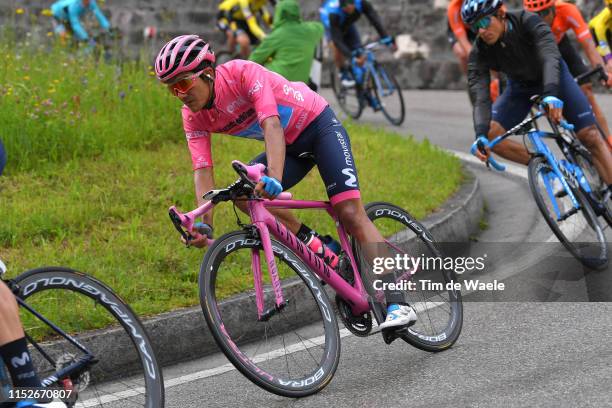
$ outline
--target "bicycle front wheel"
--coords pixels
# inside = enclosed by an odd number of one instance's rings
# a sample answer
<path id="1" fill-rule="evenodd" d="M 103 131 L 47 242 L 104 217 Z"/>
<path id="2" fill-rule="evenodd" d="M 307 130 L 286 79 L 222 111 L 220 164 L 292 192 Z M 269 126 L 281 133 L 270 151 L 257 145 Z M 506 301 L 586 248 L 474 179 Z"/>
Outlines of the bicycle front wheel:
<path id="1" fill-rule="evenodd" d="M 360 93 L 359 86 L 356 84 L 350 87 L 345 87 L 341 82 L 339 70 L 333 62 L 330 67 L 330 78 L 332 89 L 341 108 L 347 115 L 354 119 L 358 119 L 360 117 L 364 107 L 360 97 Z M 355 80 L 350 69 L 349 68 L 348 74 L 353 81 Z"/>
<path id="2" fill-rule="evenodd" d="M 555 235 L 571 254 L 586 266 L 594 268 L 602 268 L 606 266 L 608 261 L 606 240 L 601 227 L 588 200 L 578 188 L 571 188 L 580 208 L 576 209 L 572 201 L 560 182 L 558 177 L 544 157 L 539 156 L 531 159 L 528 166 L 528 173 L 529 185 L 537 205 L 545 220 Z"/>
<path id="3" fill-rule="evenodd" d="M 417 313 L 417 320 L 415 324 L 402 332 L 401 337 L 410 344 L 422 350 L 434 352 L 446 350 L 455 343 L 461 332 L 463 316 L 461 293 L 455 290 L 447 290 L 446 283 L 458 281 L 455 272 L 449 269 L 439 269 L 435 270 L 423 270 L 412 276 L 422 281 L 428 279 L 434 282 L 443 283 L 443 289 L 439 290 L 431 288 L 425 290 L 417 284 L 415 290 L 407 290 L 404 294 L 407 301 Z M 405 210 L 395 205 L 383 202 L 368 203 L 365 208 L 368 216 L 385 239 L 393 257 L 397 255 L 419 256 L 442 259 L 442 255 L 432 237 L 423 225 L 419 223 Z M 364 281 L 370 281 L 369 277 L 364 277 Z"/>
<path id="4" fill-rule="evenodd" d="M 18 296 L 27 304 L 85 347 L 95 358 L 95 363 L 69 376 L 74 388 L 78 393 L 77 406 L 132 407 L 158 408 L 164 406 L 164 389 L 162 375 L 152 344 L 142 324 L 130 308 L 107 286 L 92 277 L 70 269 L 59 267 L 45 267 L 25 272 L 14 280 L 19 287 Z M 20 312 L 25 331 L 35 343 L 32 356 L 41 379 L 53 375 L 59 370 L 68 366 L 84 356 L 83 351 L 48 327 L 21 306 Z"/>
<path id="5" fill-rule="evenodd" d="M 395 76 L 390 73 L 381 65 L 377 65 L 376 69 L 379 87 L 373 77 L 374 84 L 373 88 L 376 96 L 381 106 L 381 109 L 385 117 L 395 126 L 399 126 L 403 123 L 405 116 L 405 106 L 402 92 L 399 84 Z"/>
<path id="6" fill-rule="evenodd" d="M 237 231 L 219 238 L 206 253 L 200 271 L 200 299 L 205 318 L 217 344 L 233 365 L 252 382 L 270 392 L 287 397 L 301 397 L 316 393 L 325 387 L 333 377 L 338 364 L 340 352 L 340 340 L 337 322 L 333 308 L 318 279 L 294 252 L 277 241 L 271 240 L 278 273 L 281 279 L 291 278 L 283 281 L 282 289 L 285 305 L 280 308 L 276 307 L 274 291 L 267 276 L 261 241 L 245 232 Z M 257 264 L 263 266 L 262 291 L 264 295 L 263 309 L 270 313 L 267 319 L 259 317 L 255 296 L 253 266 Z"/>

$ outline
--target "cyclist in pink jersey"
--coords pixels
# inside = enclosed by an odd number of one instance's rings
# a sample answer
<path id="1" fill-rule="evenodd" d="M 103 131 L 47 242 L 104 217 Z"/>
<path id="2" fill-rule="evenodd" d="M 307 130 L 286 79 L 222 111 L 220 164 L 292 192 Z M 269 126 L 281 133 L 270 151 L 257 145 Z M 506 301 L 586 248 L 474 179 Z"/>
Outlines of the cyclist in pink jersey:
<path id="1" fill-rule="evenodd" d="M 302 83 L 289 81 L 253 62 L 238 60 L 214 67 L 215 58 L 210 46 L 196 35 L 184 35 L 171 40 L 160 50 L 155 63 L 156 75 L 184 105 L 182 109 L 183 123 L 192 159 L 197 203 L 202 206 L 204 193 L 214 188 L 213 165 L 210 144 L 211 133 L 220 133 L 265 141 L 265 151 L 251 161 L 267 165 L 267 174 L 256 187 L 256 193 L 271 199 L 295 185 L 316 165 L 323 180 L 335 212 L 350 235 L 363 245 L 383 242 L 383 238 L 367 216 L 361 201 L 357 173 L 348 134 L 325 100 Z M 387 291 L 388 314 L 383 328 L 404 327 L 417 321 L 415 311 L 405 303 L 402 292 Z M 274 215 L 302 240 L 309 237 L 311 230 L 300 222 L 289 210 L 274 210 Z M 203 247 L 207 241 L 203 237 L 192 241 L 193 246 Z M 211 228 L 213 221 L 211 213 L 202 220 Z M 381 276 L 383 281 L 395 281 L 393 273 Z M 235 202 L 245 211 L 245 202 Z"/>

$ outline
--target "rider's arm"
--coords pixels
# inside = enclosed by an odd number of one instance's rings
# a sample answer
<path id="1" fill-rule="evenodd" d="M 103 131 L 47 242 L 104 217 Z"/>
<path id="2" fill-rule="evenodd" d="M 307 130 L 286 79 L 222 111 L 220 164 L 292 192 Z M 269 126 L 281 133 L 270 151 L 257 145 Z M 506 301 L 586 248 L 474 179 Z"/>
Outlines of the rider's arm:
<path id="1" fill-rule="evenodd" d="M 282 127 L 278 116 L 272 116 L 265 119 L 261 124 L 264 134 L 265 145 L 267 161 L 267 175 L 276 179 L 280 182 L 282 182 L 284 167 L 286 144 Z"/>
<path id="2" fill-rule="evenodd" d="M 90 4 L 90 8 L 94 14 L 99 23 L 101 27 L 102 28 L 107 31 L 110 29 L 110 24 L 106 17 L 104 15 L 101 10 L 97 5 L 95 0 L 92 0 Z"/>
<path id="3" fill-rule="evenodd" d="M 542 83 L 543 85 L 542 96 L 558 96 L 558 92 L 560 79 L 560 66 L 561 58 L 559 50 L 549 25 L 536 15 L 524 12 L 521 19 L 527 33 L 533 40 L 538 55 L 537 56 L 542 66 Z"/>
<path id="4" fill-rule="evenodd" d="M 269 26 L 272 26 L 273 20 L 273 18 L 271 14 L 268 10 L 267 7 L 263 6 L 260 10 L 260 13 L 265 24 Z"/>
<path id="5" fill-rule="evenodd" d="M 367 0 L 362 1 L 363 12 L 374 27 L 381 38 L 388 37 L 388 35 L 383 25 L 379 16 L 375 10 L 372 6 Z"/>
<path id="6" fill-rule="evenodd" d="M 249 29 L 254 36 L 260 40 L 265 37 L 265 33 L 258 24 L 256 16 L 252 14 L 250 7 L 249 0 L 240 0 L 239 4 L 243 15 L 248 25 Z"/>
<path id="7" fill-rule="evenodd" d="M 597 51 L 587 23 L 584 19 L 579 9 L 574 4 L 568 3 L 566 6 L 567 14 L 566 18 L 575 34 L 583 49 L 592 67 L 595 67 L 599 65 L 603 65 L 603 60 Z"/>
<path id="8" fill-rule="evenodd" d="M 608 43 L 607 38 L 607 33 L 608 28 L 607 21 L 612 18 L 612 12 L 606 7 L 588 23 L 595 37 L 595 41 L 597 42 L 597 49 L 606 62 L 612 58 L 612 53 L 611 44 Z"/>
<path id="9" fill-rule="evenodd" d="M 203 195 L 214 188 L 214 176 L 213 167 L 206 167 L 194 170 L 194 181 L 196 198 L 198 207 L 204 204 L 205 200 L 203 199 Z M 206 223 L 212 227 L 213 225 L 213 212 L 212 210 L 203 215 L 202 222 Z"/>
<path id="10" fill-rule="evenodd" d="M 194 171 L 194 180 L 196 197 L 198 205 L 202 205 L 204 201 L 202 198 L 203 194 L 214 188 L 213 167 L 211 144 L 211 137 L 209 131 L 201 130 L 203 125 L 197 123 L 197 119 L 193 115 L 187 108 L 183 108 L 182 112 L 183 122 L 186 138 L 192 161 L 192 167 Z M 212 226 L 212 211 L 204 217 L 204 222 Z"/>
<path id="11" fill-rule="evenodd" d="M 468 55 L 471 50 L 472 46 L 467 36 L 466 30 L 465 26 L 461 17 L 460 11 L 462 2 L 451 2 L 447 11 L 447 16 L 449 25 L 458 42 L 466 52 Z"/>
<path id="12" fill-rule="evenodd" d="M 68 8 L 68 16 L 72 30 L 77 38 L 78 39 L 83 41 L 88 40 L 89 37 L 86 31 L 81 24 L 79 16 L 80 5 L 76 3 L 72 3 Z"/>
<path id="13" fill-rule="evenodd" d="M 285 144 L 284 133 L 280 122 L 276 99 L 271 85 L 268 81 L 268 77 L 273 74 L 263 68 L 259 65 L 252 63 L 245 63 L 244 67 L 241 74 L 241 92 L 253 105 L 257 114 L 257 119 L 263 130 L 266 147 L 267 161 L 269 170 L 268 175 L 275 178 L 280 182 L 282 179 L 284 166 L 285 152 Z"/>
<path id="14" fill-rule="evenodd" d="M 490 74 L 490 67 L 479 57 L 477 48 L 473 48 L 468 58 L 468 85 L 471 98 L 474 102 L 473 115 L 474 128 L 477 135 L 488 135 L 491 117 Z"/>
<path id="15" fill-rule="evenodd" d="M 330 14 L 329 19 L 331 38 L 334 45 L 346 58 L 351 58 L 352 54 L 352 50 L 348 47 L 343 38 L 344 36 L 342 32 L 341 27 L 340 17 L 335 14 Z"/>

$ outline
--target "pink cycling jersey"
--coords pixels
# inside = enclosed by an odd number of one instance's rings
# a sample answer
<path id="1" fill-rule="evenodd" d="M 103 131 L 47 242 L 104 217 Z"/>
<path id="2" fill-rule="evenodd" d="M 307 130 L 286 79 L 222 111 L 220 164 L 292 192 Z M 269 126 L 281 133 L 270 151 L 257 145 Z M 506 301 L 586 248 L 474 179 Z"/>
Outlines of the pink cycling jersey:
<path id="1" fill-rule="evenodd" d="M 279 117 L 284 133 L 287 146 L 292 144 L 306 127 L 323 111 L 328 104 L 325 99 L 300 82 L 291 82 L 255 63 L 243 60 L 234 60 L 218 66 L 214 83 L 215 100 L 213 108 L 193 113 L 184 105 L 182 109 L 183 124 L 192 158 L 193 170 L 213 166 L 212 159 L 210 137 L 211 133 L 220 133 L 260 140 L 264 139 L 261 124 L 265 119 L 274 116 Z"/>

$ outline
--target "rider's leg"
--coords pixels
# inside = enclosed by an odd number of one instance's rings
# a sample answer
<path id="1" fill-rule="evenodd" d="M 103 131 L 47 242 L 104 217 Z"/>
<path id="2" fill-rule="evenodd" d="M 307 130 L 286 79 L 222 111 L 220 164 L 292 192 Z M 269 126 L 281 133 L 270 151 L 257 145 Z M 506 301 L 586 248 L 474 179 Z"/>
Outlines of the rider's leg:
<path id="1" fill-rule="evenodd" d="M 612 184 L 612 154 L 608 148 L 606 143 L 599 134 L 595 125 L 596 121 L 590 104 L 582 90 L 574 80 L 565 62 L 562 61 L 561 65 L 559 87 L 559 95 L 564 104 L 563 111 L 563 115 L 569 123 L 573 124 L 578 138 L 592 154 L 594 163 L 601 177 L 608 185 Z"/>
<path id="2" fill-rule="evenodd" d="M 597 101 L 593 92 L 592 84 L 588 83 L 586 84 L 582 84 L 581 87 L 582 90 L 586 96 L 592 108 L 594 114 L 598 123 L 601 127 L 604 133 L 604 137 L 608 138 L 611 136 L 607 121 L 603 112 Z"/>
<path id="3" fill-rule="evenodd" d="M 239 31 L 236 35 L 236 42 L 239 44 L 240 48 L 240 56 L 245 59 L 249 59 L 248 58 L 251 52 L 251 42 L 249 36 L 243 31 Z"/>
<path id="4" fill-rule="evenodd" d="M 598 130 L 595 125 L 591 125 L 591 126 L 584 128 L 577 132 L 578 139 L 584 144 L 587 149 L 591 152 L 594 164 L 597 170 L 606 184 L 611 185 L 612 183 L 612 155 L 606 143 L 601 137 Z"/>
<path id="5" fill-rule="evenodd" d="M 493 148 L 493 152 L 509 160 L 526 165 L 527 165 L 530 159 L 530 155 L 524 145 L 513 140 L 506 139 Z M 506 132 L 506 129 L 499 123 L 494 120 L 490 122 L 490 128 L 488 136 L 488 140 L 492 140 L 496 137 Z"/>
<path id="6" fill-rule="evenodd" d="M 11 376 L 14 387 L 40 387 L 41 383 L 33 364 L 31 356 L 29 352 L 23 329 L 20 321 L 17 303 L 11 291 L 4 283 L 0 281 L 0 355 Z"/>
<path id="7" fill-rule="evenodd" d="M 329 45 L 333 55 L 333 59 L 336 66 L 336 67 L 340 69 L 344 67 L 345 60 L 344 56 L 340 51 L 334 44 L 331 40 L 329 43 Z"/>
<path id="8" fill-rule="evenodd" d="M 492 118 L 487 136 L 489 140 L 493 139 L 519 123 L 526 117 L 532 105 L 530 100 L 530 96 L 537 93 L 537 90 L 527 89 L 508 81 L 507 86 L 493 104 L 492 109 Z M 509 160 L 526 165 L 529 161 L 530 157 L 524 145 L 513 140 L 507 139 L 496 145 L 493 151 L 497 154 Z"/>

